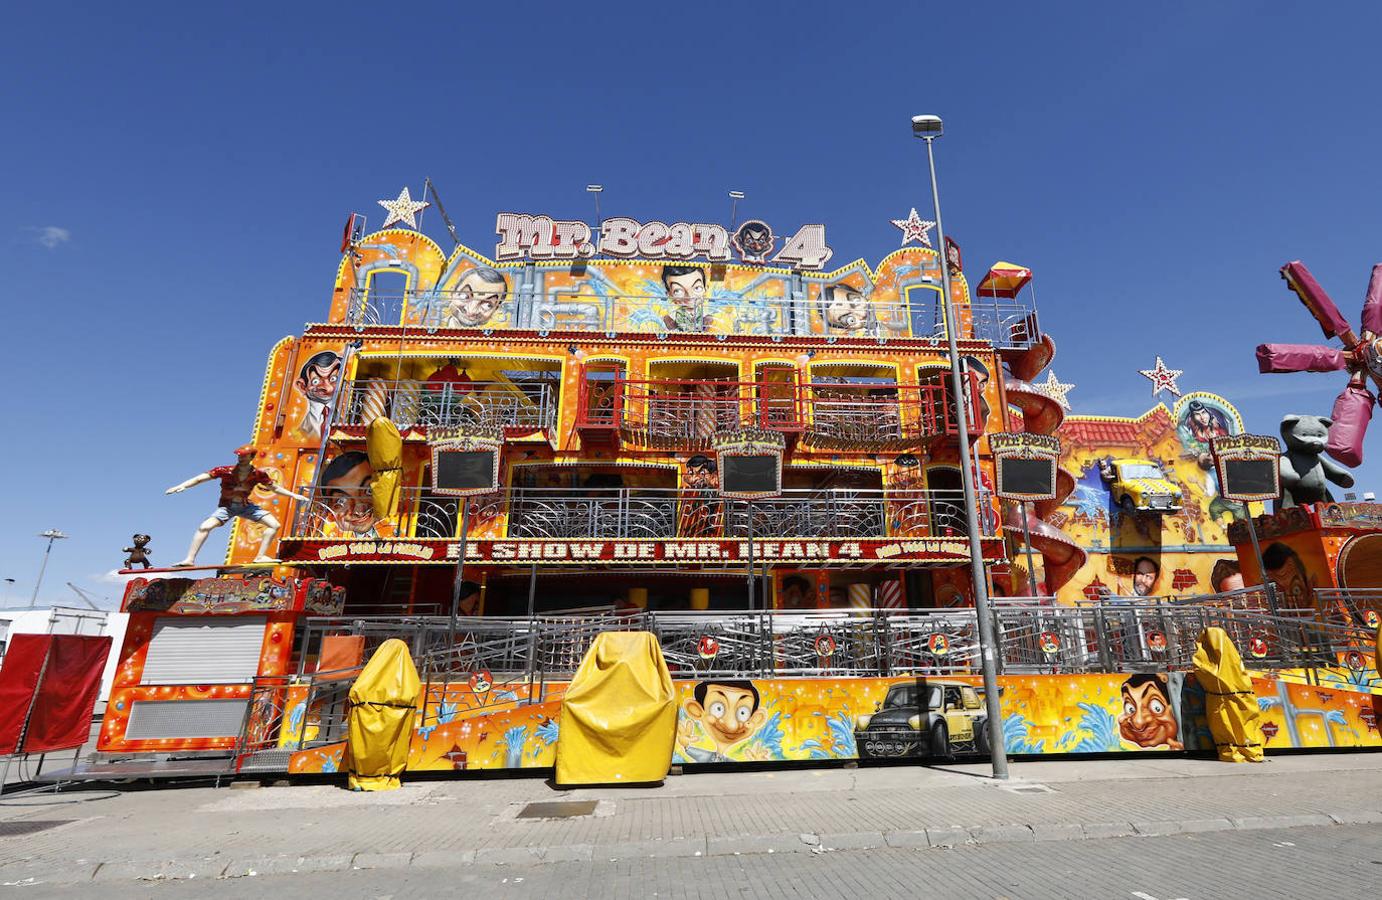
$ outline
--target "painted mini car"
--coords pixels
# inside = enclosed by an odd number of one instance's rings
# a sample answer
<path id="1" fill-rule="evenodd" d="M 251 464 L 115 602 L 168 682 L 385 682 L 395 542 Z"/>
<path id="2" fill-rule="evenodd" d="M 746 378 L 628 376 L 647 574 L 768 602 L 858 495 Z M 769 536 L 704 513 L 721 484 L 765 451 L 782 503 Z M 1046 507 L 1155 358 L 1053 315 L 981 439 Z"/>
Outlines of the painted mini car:
<path id="1" fill-rule="evenodd" d="M 949 758 L 957 751 L 984 754 L 988 752 L 987 716 L 977 691 L 970 685 L 944 680 L 920 679 L 916 681 L 891 685 L 884 699 L 872 714 L 859 715 L 856 719 L 854 734 L 861 758 L 880 758 L 918 756 Z"/>
<path id="2" fill-rule="evenodd" d="M 1168 513 L 1178 512 L 1182 509 L 1183 497 L 1181 490 L 1172 483 L 1158 464 L 1147 459 L 1126 458 L 1113 460 L 1102 467 L 1102 473 L 1113 499 L 1126 512 L 1146 511 Z"/>

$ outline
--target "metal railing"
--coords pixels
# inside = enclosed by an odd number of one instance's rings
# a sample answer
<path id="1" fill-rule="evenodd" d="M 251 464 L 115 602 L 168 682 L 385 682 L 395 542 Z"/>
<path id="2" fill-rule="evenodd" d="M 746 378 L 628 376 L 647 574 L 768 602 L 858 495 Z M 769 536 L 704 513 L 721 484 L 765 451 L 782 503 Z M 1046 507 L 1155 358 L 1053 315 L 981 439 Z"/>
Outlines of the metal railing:
<path id="1" fill-rule="evenodd" d="M 697 379 L 630 380 L 622 377 L 581 379 L 576 428 L 589 431 L 617 430 L 625 441 L 638 445 L 691 450 L 710 448 L 716 435 L 747 427 L 801 434 L 813 445 L 839 449 L 909 449 L 935 438 L 958 435 L 957 412 L 947 380 L 940 378 L 921 384 L 873 383 L 865 384 L 825 381 L 802 384 L 794 371 L 792 382 Z M 982 433 L 980 387 L 977 375 L 972 372 L 964 405 L 971 435 Z"/>
<path id="2" fill-rule="evenodd" d="M 896 537 L 956 537 L 968 534 L 961 490 L 787 489 L 780 496 L 751 501 L 723 499 L 714 488 L 597 488 L 563 489 L 517 487 L 504 494 L 486 495 L 472 500 L 472 536 L 524 539 L 747 538 L 751 531 L 758 538 L 845 539 Z M 371 517 L 369 491 L 322 486 L 300 488 L 312 501 L 297 504 L 290 538 L 366 536 L 381 525 Z M 392 538 L 454 539 L 459 537 L 460 499 L 437 494 L 426 488 L 402 487 L 397 515 L 387 522 Z M 992 534 L 996 524 L 987 492 L 980 492 L 984 534 Z"/>
<path id="3" fill-rule="evenodd" d="M 542 332 L 671 333 L 680 329 L 655 311 L 671 309 L 665 296 L 584 292 L 567 288 L 510 291 L 489 309 L 475 309 L 469 293 L 450 291 L 412 291 L 390 293 L 353 288 L 345 312 L 344 324 L 360 327 L 382 326 L 424 329 L 474 328 L 490 330 L 522 329 Z M 939 291 L 913 292 L 926 295 L 912 303 L 876 300 L 868 302 L 869 315 L 849 328 L 826 323 L 819 304 L 799 297 L 709 297 L 699 318 L 705 333 L 719 335 L 809 335 L 815 333 L 880 340 L 911 337 L 944 341 L 945 319 Z M 1041 337 L 1034 303 L 1025 300 L 974 296 L 968 305 L 960 307 L 961 338 L 990 342 L 1000 349 L 1025 349 Z"/>
<path id="4" fill-rule="evenodd" d="M 974 676 L 979 670 L 978 620 L 974 609 L 651 612 L 600 608 L 529 617 L 462 617 L 453 624 L 447 617 L 312 617 L 303 622 L 298 674 L 256 678 L 236 751 L 248 768 L 282 766 L 293 751 L 343 740 L 349 683 L 354 670 L 319 673 L 301 671 L 327 634 L 364 636 L 365 659 L 388 637 L 407 641 L 427 690 L 420 706 L 422 727 L 450 720 L 464 702 L 496 709 L 545 701 L 549 683 L 570 679 L 598 634 L 608 631 L 649 631 L 657 637 L 673 677 L 694 679 L 847 676 Z M 1190 671 L 1199 636 L 1209 627 L 1224 628 L 1252 669 L 1300 669 L 1337 668 L 1373 640 L 1369 630 L 1313 618 L 1274 615 L 1245 605 L 1251 601 L 1245 592 L 1196 598 L 1107 599 L 1070 607 L 1053 605 L 1051 598 L 1007 598 L 993 607 L 998 671 L 1012 675 Z M 477 679 L 484 679 L 487 691 L 477 693 Z"/>
<path id="5" fill-rule="evenodd" d="M 459 620 L 455 648 L 447 650 L 447 617 L 309 619 L 307 627 L 316 633 L 374 634 L 392 631 L 419 649 L 419 668 L 452 678 L 479 669 L 533 683 L 571 675 L 597 634 L 612 630 L 647 630 L 657 635 L 673 673 L 722 676 L 763 677 L 821 674 L 888 676 L 902 674 L 975 674 L 979 668 L 978 625 L 975 609 L 900 610 L 852 608 L 808 611 L 604 612 L 516 618 L 485 617 Z M 1009 674 L 1179 671 L 1190 669 L 1199 636 L 1209 627 L 1225 628 L 1251 669 L 1338 667 L 1340 655 L 1366 646 L 1372 636 L 1364 629 L 1207 603 L 1097 603 L 1076 607 L 1007 600 L 993 609 L 999 670 Z"/>
<path id="6" fill-rule="evenodd" d="M 399 428 L 420 427 L 477 427 L 525 433 L 552 429 L 556 426 L 558 390 L 555 384 L 544 382 L 447 382 L 433 383 L 417 380 L 360 379 L 343 385 L 337 424 L 362 427 L 380 416 L 388 416 Z"/>

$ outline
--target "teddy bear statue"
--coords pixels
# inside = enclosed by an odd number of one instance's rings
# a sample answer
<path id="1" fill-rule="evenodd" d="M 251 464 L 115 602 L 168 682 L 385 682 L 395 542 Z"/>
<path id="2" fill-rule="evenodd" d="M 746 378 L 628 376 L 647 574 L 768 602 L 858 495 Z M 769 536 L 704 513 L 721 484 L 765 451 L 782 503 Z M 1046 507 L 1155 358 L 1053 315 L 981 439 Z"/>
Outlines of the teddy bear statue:
<path id="1" fill-rule="evenodd" d="M 124 548 L 122 552 L 128 553 L 124 563 L 125 569 L 131 569 L 136 565 L 142 565 L 145 570 L 150 567 L 150 552 L 147 546 L 152 538 L 146 534 L 134 534 L 132 538 L 133 546 Z"/>
<path id="2" fill-rule="evenodd" d="M 1277 511 L 1309 503 L 1332 502 L 1333 498 L 1328 488 L 1328 481 L 1346 488 L 1354 485 L 1354 479 L 1350 473 L 1323 455 L 1332 421 L 1326 417 L 1292 414 L 1282 418 L 1280 430 L 1285 449 L 1280 460 L 1281 497 L 1277 504 Z"/>

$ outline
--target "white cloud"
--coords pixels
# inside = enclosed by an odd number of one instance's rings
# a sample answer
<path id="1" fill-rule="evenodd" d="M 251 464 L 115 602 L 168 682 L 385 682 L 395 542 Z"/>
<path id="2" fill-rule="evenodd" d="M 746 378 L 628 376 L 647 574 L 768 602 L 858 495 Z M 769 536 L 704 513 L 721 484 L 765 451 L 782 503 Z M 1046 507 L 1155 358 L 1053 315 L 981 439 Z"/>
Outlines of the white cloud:
<path id="1" fill-rule="evenodd" d="M 69 229 L 53 225 L 46 226 L 31 226 L 28 230 L 34 232 L 36 242 L 49 250 L 55 249 L 60 245 L 71 240 L 71 233 Z"/>

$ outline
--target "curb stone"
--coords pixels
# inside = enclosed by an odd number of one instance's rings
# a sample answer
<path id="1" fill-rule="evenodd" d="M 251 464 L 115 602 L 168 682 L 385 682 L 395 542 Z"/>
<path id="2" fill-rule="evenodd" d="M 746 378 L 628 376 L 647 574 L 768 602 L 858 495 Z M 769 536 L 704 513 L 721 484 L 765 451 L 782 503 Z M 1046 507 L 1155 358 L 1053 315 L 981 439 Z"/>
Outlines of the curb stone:
<path id="1" fill-rule="evenodd" d="M 378 869 L 406 867 L 410 864 L 413 854 L 407 850 L 397 852 L 361 852 L 356 854 L 351 862 L 351 867 L 355 869 Z"/>
<path id="2" fill-rule="evenodd" d="M 1187 833 L 1194 833 L 1225 830 L 1231 830 L 1234 826 L 1228 818 L 1210 818 L 1212 819 L 1175 820 L 1131 823 L 1138 834 L 1146 836 L 1166 836 Z"/>
<path id="3" fill-rule="evenodd" d="M 1230 817 L 1230 821 L 1235 829 L 1244 830 L 1286 828 L 1317 826 L 1331 826 L 1335 824 L 1335 820 L 1331 816 L 1307 814 L 1303 815 L 1252 817 Z"/>
<path id="4" fill-rule="evenodd" d="M 242 858 L 230 861 L 217 857 L 164 861 L 84 861 L 55 870 L 39 871 L 22 863 L 0 868 L 0 881 L 21 884 L 62 884 L 90 881 L 144 880 L 149 881 L 230 878 L 368 869 L 451 866 L 464 864 L 517 865 L 562 862 L 586 862 L 595 859 L 661 858 L 866 850 L 884 847 L 903 849 L 950 849 L 964 845 L 1163 836 L 1226 830 L 1259 830 L 1340 825 L 1382 824 L 1382 810 L 1365 810 L 1342 813 L 1149 821 L 1145 822 L 996 824 L 968 826 L 941 826 L 909 831 L 755 835 L 660 839 L 604 845 L 581 844 L 423 852 L 363 852 L 353 855 L 285 856 Z"/>

